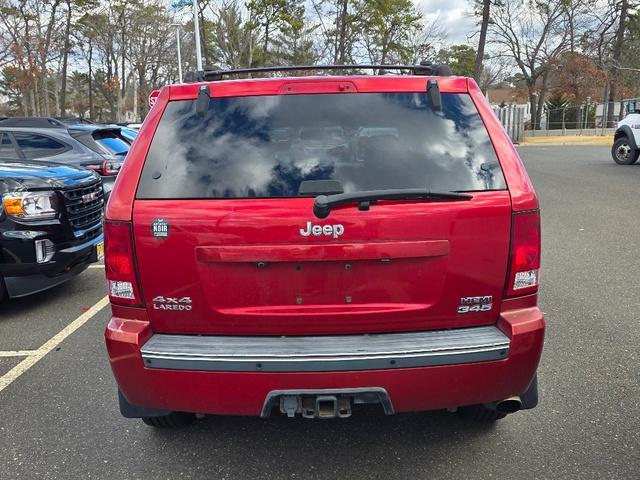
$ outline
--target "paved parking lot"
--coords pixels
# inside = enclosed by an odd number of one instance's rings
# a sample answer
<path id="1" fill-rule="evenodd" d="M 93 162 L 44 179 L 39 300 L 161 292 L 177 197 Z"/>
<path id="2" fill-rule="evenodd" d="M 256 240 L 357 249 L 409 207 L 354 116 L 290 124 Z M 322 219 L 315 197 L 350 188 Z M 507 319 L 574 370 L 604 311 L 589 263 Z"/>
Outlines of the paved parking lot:
<path id="1" fill-rule="evenodd" d="M 336 421 L 208 417 L 191 427 L 176 431 L 158 431 L 119 416 L 116 401 L 116 387 L 107 363 L 102 335 L 109 307 L 99 309 L 105 294 L 102 268 L 92 268 L 69 283 L 52 291 L 0 305 L 0 479 L 35 478 L 145 478 L 162 479 L 191 478 L 471 478 L 636 479 L 640 477 L 640 280 L 637 244 L 640 240 L 640 165 L 625 167 L 613 164 L 607 147 L 527 147 L 520 150 L 542 201 L 544 246 L 541 303 L 548 320 L 547 340 L 539 375 L 542 404 L 536 409 L 511 416 L 492 427 L 470 424 L 447 412 L 430 412 L 383 417 L 376 409 L 356 411 L 351 419 Z"/>

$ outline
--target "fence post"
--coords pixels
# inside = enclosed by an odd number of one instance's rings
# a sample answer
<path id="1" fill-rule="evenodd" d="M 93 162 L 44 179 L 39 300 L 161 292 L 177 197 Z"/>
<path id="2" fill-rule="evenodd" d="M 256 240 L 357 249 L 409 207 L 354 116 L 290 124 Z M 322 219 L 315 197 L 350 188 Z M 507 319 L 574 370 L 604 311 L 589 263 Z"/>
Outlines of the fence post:
<path id="1" fill-rule="evenodd" d="M 513 138 L 513 105 L 509 105 L 508 110 L 508 131 L 510 138 Z"/>
<path id="2" fill-rule="evenodd" d="M 580 105 L 580 114 L 579 116 L 580 126 L 579 133 L 580 131 L 580 136 L 582 136 L 583 122 L 583 107 L 584 106 Z"/>
<path id="3" fill-rule="evenodd" d="M 522 108 L 518 108 L 516 112 L 517 114 L 517 120 L 516 118 L 517 125 L 516 140 L 518 143 L 522 142 L 523 138 L 523 121 L 524 115 L 523 110 Z"/>

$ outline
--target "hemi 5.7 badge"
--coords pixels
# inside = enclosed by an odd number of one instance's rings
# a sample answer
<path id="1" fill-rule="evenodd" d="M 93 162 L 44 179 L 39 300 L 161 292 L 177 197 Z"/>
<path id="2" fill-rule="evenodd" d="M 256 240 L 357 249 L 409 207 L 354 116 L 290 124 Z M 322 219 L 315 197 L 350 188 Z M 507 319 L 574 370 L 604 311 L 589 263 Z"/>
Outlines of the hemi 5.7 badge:
<path id="1" fill-rule="evenodd" d="M 474 312 L 487 312 L 492 310 L 492 295 L 487 296 L 465 297 L 460 298 L 460 304 L 457 310 L 457 314 L 464 314 Z"/>

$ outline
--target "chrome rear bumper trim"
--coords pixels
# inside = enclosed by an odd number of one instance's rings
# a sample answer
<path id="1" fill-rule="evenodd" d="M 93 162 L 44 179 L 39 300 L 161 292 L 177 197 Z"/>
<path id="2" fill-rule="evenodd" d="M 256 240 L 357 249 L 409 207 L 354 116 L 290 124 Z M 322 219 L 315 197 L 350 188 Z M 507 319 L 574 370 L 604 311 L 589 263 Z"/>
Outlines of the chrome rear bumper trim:
<path id="1" fill-rule="evenodd" d="M 495 326 L 421 332 L 357 335 L 287 337 L 194 336 L 184 335 L 154 334 L 141 350 L 145 367 L 157 369 L 248 372 L 300 372 L 370 370 L 421 367 L 501 360 L 507 357 L 510 344 L 510 339 Z"/>

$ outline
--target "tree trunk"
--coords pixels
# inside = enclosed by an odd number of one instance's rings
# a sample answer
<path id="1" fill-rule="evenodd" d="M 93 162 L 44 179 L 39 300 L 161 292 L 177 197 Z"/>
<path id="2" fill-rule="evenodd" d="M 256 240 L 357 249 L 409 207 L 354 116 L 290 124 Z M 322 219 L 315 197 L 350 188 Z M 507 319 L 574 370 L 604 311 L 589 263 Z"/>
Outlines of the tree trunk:
<path id="1" fill-rule="evenodd" d="M 37 107 L 37 100 L 36 102 L 37 94 L 37 81 L 35 87 L 35 88 L 30 91 L 31 109 L 33 117 L 34 116 L 38 116 L 39 114 Z"/>
<path id="2" fill-rule="evenodd" d="M 121 86 L 120 95 L 121 99 L 119 109 L 119 115 L 121 111 L 123 113 L 124 106 L 126 93 L 126 81 L 125 56 L 126 52 L 125 41 L 125 27 L 124 16 L 125 10 L 123 10 L 123 16 L 121 36 L 121 82 L 122 82 Z"/>
<path id="3" fill-rule="evenodd" d="M 89 112 L 89 116 L 90 120 L 94 119 L 93 91 L 92 74 L 92 52 L 93 48 L 91 40 L 89 40 L 88 65 L 88 92 Z"/>
<path id="4" fill-rule="evenodd" d="M 49 102 L 47 84 L 47 62 L 49 50 L 51 43 L 51 39 L 55 22 L 57 7 L 59 6 L 60 0 L 55 0 L 52 5 L 46 32 L 45 43 L 42 49 L 40 57 L 40 70 L 39 74 L 40 90 L 40 96 L 42 104 L 41 113 L 44 116 L 49 116 Z"/>
<path id="5" fill-rule="evenodd" d="M 23 116 L 29 116 L 28 109 L 28 91 L 26 92 L 23 91 L 22 98 L 22 102 Z"/>
<path id="6" fill-rule="evenodd" d="M 542 94 L 539 94 L 537 101 L 536 114 L 536 119 L 537 129 L 541 131 L 541 123 L 543 111 L 544 102 L 544 98 Z"/>
<path id="7" fill-rule="evenodd" d="M 341 11 L 339 15 L 340 22 L 339 23 L 339 32 L 338 43 L 337 47 L 338 55 L 337 62 L 340 64 L 347 64 L 346 53 L 347 22 L 348 8 L 348 0 L 341 0 Z"/>
<path id="8" fill-rule="evenodd" d="M 530 108 L 530 114 L 531 130 L 537 130 L 539 126 L 540 125 L 536 125 L 537 111 L 537 105 L 535 88 L 534 84 L 527 84 L 529 100 Z"/>
<path id="9" fill-rule="evenodd" d="M 580 128 L 583 116 L 582 105 L 578 105 L 576 106 L 575 119 L 575 128 Z"/>
<path id="10" fill-rule="evenodd" d="M 203 57 L 203 68 L 206 69 L 207 65 L 211 65 L 210 58 L 210 53 L 208 49 L 207 39 L 206 34 L 206 29 L 204 11 L 204 6 L 201 6 L 200 11 L 200 19 L 199 23 L 202 49 Z"/>
<path id="11" fill-rule="evenodd" d="M 266 60 L 268 48 L 270 31 L 270 23 L 268 20 L 265 24 L 265 36 L 263 50 L 263 63 L 266 64 Z"/>
<path id="12" fill-rule="evenodd" d="M 483 5 L 481 27 L 474 72 L 474 78 L 478 84 L 480 84 L 483 67 L 484 52 L 485 48 L 487 32 L 490 18 L 490 6 L 491 0 L 483 0 Z"/>
<path id="13" fill-rule="evenodd" d="M 135 117 L 134 121 L 138 121 L 141 117 L 140 112 L 138 112 L 138 85 L 137 83 L 134 75 L 132 75 L 133 93 L 133 110 Z"/>
<path id="14" fill-rule="evenodd" d="M 140 104 L 139 104 L 141 112 L 139 117 L 144 118 L 149 108 L 148 103 L 144 103 L 142 96 L 148 91 L 145 76 L 145 68 L 141 66 L 138 66 L 138 72 L 139 90 L 138 90 L 140 97 Z"/>
<path id="15" fill-rule="evenodd" d="M 622 0 L 620 4 L 620 18 L 612 53 L 612 62 L 614 66 L 612 73 L 612 80 L 610 85 L 609 102 L 609 109 L 607 121 L 608 124 L 613 123 L 614 119 L 615 101 L 617 100 L 617 88 L 616 81 L 619 79 L 621 71 L 617 68 L 621 59 L 624 42 L 624 35 L 629 6 L 628 0 Z"/>
<path id="16" fill-rule="evenodd" d="M 543 84 L 539 92 L 537 100 L 536 119 L 537 124 L 539 129 L 541 128 L 541 124 L 542 116 L 544 109 L 544 105 L 546 94 L 547 88 L 548 74 L 543 74 Z"/>
<path id="17" fill-rule="evenodd" d="M 619 105 L 620 109 L 619 110 L 618 121 L 621 121 L 624 117 L 624 99 L 621 98 L 620 101 Z"/>
<path id="18" fill-rule="evenodd" d="M 70 46 L 70 28 L 72 12 L 71 1 L 67 0 L 67 6 L 68 10 L 67 15 L 67 19 L 65 29 L 65 37 L 63 57 L 63 62 L 61 76 L 60 101 L 59 107 L 61 116 L 64 117 L 66 113 L 66 94 L 67 76 L 68 58 Z"/>

